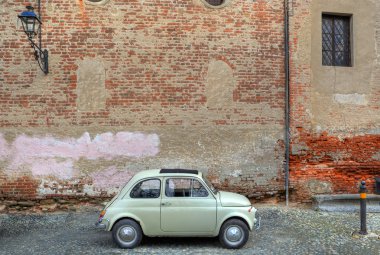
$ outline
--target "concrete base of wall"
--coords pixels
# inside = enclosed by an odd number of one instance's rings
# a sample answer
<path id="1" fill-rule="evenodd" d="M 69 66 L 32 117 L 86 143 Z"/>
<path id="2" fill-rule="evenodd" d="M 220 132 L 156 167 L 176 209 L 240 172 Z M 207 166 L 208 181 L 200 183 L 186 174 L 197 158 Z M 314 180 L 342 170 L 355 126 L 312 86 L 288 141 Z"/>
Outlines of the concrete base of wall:
<path id="1" fill-rule="evenodd" d="M 331 212 L 360 212 L 360 194 L 339 194 L 337 195 L 319 195 L 313 196 L 313 208 L 316 210 Z M 367 212 L 375 212 L 380 213 L 380 195 L 374 195 L 370 194 L 372 195 L 367 195 Z"/>

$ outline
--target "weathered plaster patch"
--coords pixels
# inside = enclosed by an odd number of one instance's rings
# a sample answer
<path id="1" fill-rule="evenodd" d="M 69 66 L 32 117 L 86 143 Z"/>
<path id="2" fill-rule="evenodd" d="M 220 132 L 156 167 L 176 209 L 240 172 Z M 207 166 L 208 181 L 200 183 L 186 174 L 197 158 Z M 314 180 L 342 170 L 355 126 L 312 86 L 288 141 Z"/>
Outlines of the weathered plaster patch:
<path id="1" fill-rule="evenodd" d="M 240 170 L 235 170 L 229 175 L 233 177 L 238 177 L 242 176 L 242 171 Z"/>
<path id="2" fill-rule="evenodd" d="M 295 144 L 291 146 L 291 149 L 292 155 L 300 155 L 305 154 L 308 149 L 309 149 L 306 145 L 302 144 Z"/>
<path id="3" fill-rule="evenodd" d="M 369 130 L 366 132 L 369 134 L 380 134 L 380 128 L 377 128 Z"/>
<path id="4" fill-rule="evenodd" d="M 94 188 L 105 189 L 109 190 L 110 188 L 114 188 L 118 189 L 124 186 L 132 177 L 133 175 L 134 174 L 128 171 L 123 171 L 119 170 L 115 167 L 110 167 L 110 168 L 94 173 L 93 172 L 90 176 L 92 177 L 93 181 L 93 186 Z"/>
<path id="5" fill-rule="evenodd" d="M 42 195 L 53 194 L 57 194 L 59 189 L 62 189 L 62 186 L 59 185 L 57 181 L 45 179 L 41 179 L 37 190 L 38 194 Z"/>
<path id="6" fill-rule="evenodd" d="M 332 187 L 330 182 L 326 182 L 317 180 L 310 180 L 308 183 L 308 187 L 311 192 L 315 194 L 319 194 L 330 193 L 332 192 Z"/>
<path id="7" fill-rule="evenodd" d="M 233 71 L 231 67 L 225 62 L 220 60 L 212 60 L 208 66 L 207 81 L 206 86 L 207 106 L 219 108 L 219 107 L 228 106 L 233 103 L 233 91 L 235 87 L 235 80 L 233 76 Z"/>
<path id="8" fill-rule="evenodd" d="M 30 162 L 31 171 L 33 176 L 50 176 L 55 177 L 59 179 L 65 180 L 73 178 L 76 172 L 74 168 L 73 167 L 73 160 L 68 159 L 60 162 L 53 158 L 45 159 L 35 158 L 37 159 L 31 160 L 30 160 L 29 164 Z"/>
<path id="9" fill-rule="evenodd" d="M 368 101 L 366 97 L 366 95 L 362 94 L 354 93 L 356 94 L 334 94 L 334 101 L 341 104 L 362 105 L 368 105 Z"/>
<path id="10" fill-rule="evenodd" d="M 380 151 L 379 151 L 373 155 L 372 158 L 374 160 L 380 161 Z"/>
<path id="11" fill-rule="evenodd" d="M 8 156 L 10 152 L 8 144 L 3 135 L 4 134 L 0 134 L 0 158 L 3 158 Z"/>
<path id="12" fill-rule="evenodd" d="M 116 167 L 108 167 L 110 168 L 93 173 L 89 176 L 92 181 L 85 184 L 84 185 L 83 178 L 75 178 L 70 180 L 62 181 L 64 182 L 49 178 L 41 178 L 40 183 L 38 187 L 38 194 L 42 195 L 42 196 L 55 194 L 62 195 L 80 194 L 84 194 L 92 196 L 107 195 L 113 195 L 116 193 L 130 180 L 134 173 L 129 171 L 120 170 Z"/>
<path id="13" fill-rule="evenodd" d="M 69 179 L 75 177 L 77 169 L 73 166 L 75 162 L 82 158 L 90 160 L 104 159 L 111 160 L 118 157 L 131 157 L 138 158 L 152 156 L 156 155 L 159 151 L 159 145 L 160 143 L 158 135 L 154 134 L 130 133 L 132 132 L 105 133 L 96 135 L 94 139 L 91 139 L 90 134 L 86 132 L 79 138 L 58 139 L 51 136 L 41 137 L 32 137 L 25 135 L 20 135 L 14 140 L 12 144 L 8 144 L 0 135 L 0 160 L 2 160 L 10 162 L 6 170 L 9 173 L 22 169 L 31 171 L 34 176 L 53 176 L 62 179 Z"/>
<path id="14" fill-rule="evenodd" d="M 107 93 L 105 86 L 105 68 L 102 62 L 96 59 L 85 59 L 78 64 L 77 79 L 78 77 L 77 88 L 77 104 L 78 110 L 83 111 L 94 111 L 101 110 L 105 108 Z"/>

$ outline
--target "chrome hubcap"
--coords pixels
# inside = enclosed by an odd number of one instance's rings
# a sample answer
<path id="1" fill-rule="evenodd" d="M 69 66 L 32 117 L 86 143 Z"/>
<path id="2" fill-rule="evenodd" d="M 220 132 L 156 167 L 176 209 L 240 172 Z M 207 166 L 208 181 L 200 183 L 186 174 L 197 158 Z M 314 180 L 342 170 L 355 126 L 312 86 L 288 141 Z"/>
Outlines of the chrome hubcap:
<path id="1" fill-rule="evenodd" d="M 242 237 L 242 231 L 239 227 L 235 226 L 231 226 L 231 227 L 227 229 L 226 234 L 226 238 L 231 242 L 238 242 Z"/>
<path id="2" fill-rule="evenodd" d="M 129 243 L 135 240 L 136 236 L 136 232 L 134 228 L 129 226 L 127 226 L 122 228 L 121 228 L 118 233 L 118 235 L 121 241 Z"/>

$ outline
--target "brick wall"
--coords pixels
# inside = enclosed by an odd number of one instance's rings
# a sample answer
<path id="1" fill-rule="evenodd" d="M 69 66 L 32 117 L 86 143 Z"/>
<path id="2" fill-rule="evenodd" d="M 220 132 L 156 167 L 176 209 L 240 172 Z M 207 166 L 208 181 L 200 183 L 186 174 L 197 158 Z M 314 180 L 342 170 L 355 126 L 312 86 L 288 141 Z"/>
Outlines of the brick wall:
<path id="1" fill-rule="evenodd" d="M 284 86 L 283 1 L 230 1 L 225 7 L 213 9 L 200 0 L 154 0 L 109 1 L 104 5 L 92 5 L 83 0 L 71 1 L 52 0 L 42 1 L 43 47 L 49 50 L 49 74 L 45 75 L 39 70 L 26 37 L 16 23 L 16 17 L 24 8 L 24 1 L 1 1 L 2 22 L 0 26 L 0 115 L 0 194 L 8 199 L 59 196 L 110 196 L 137 171 L 149 168 L 168 168 L 172 167 L 193 168 L 203 170 L 217 186 L 240 192 L 252 198 L 283 195 L 283 124 Z"/>

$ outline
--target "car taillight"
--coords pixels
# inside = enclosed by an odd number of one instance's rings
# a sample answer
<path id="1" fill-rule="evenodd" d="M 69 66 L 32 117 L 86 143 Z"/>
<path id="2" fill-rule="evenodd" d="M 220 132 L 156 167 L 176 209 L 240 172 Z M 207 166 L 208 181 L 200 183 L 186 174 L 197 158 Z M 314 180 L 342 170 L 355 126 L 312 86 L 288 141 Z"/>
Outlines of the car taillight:
<path id="1" fill-rule="evenodd" d="M 103 209 L 100 213 L 98 221 L 101 222 L 103 218 L 106 213 L 105 209 L 104 211 Z"/>
<path id="2" fill-rule="evenodd" d="M 251 206 L 248 210 L 249 213 L 251 213 L 253 207 Z"/>

